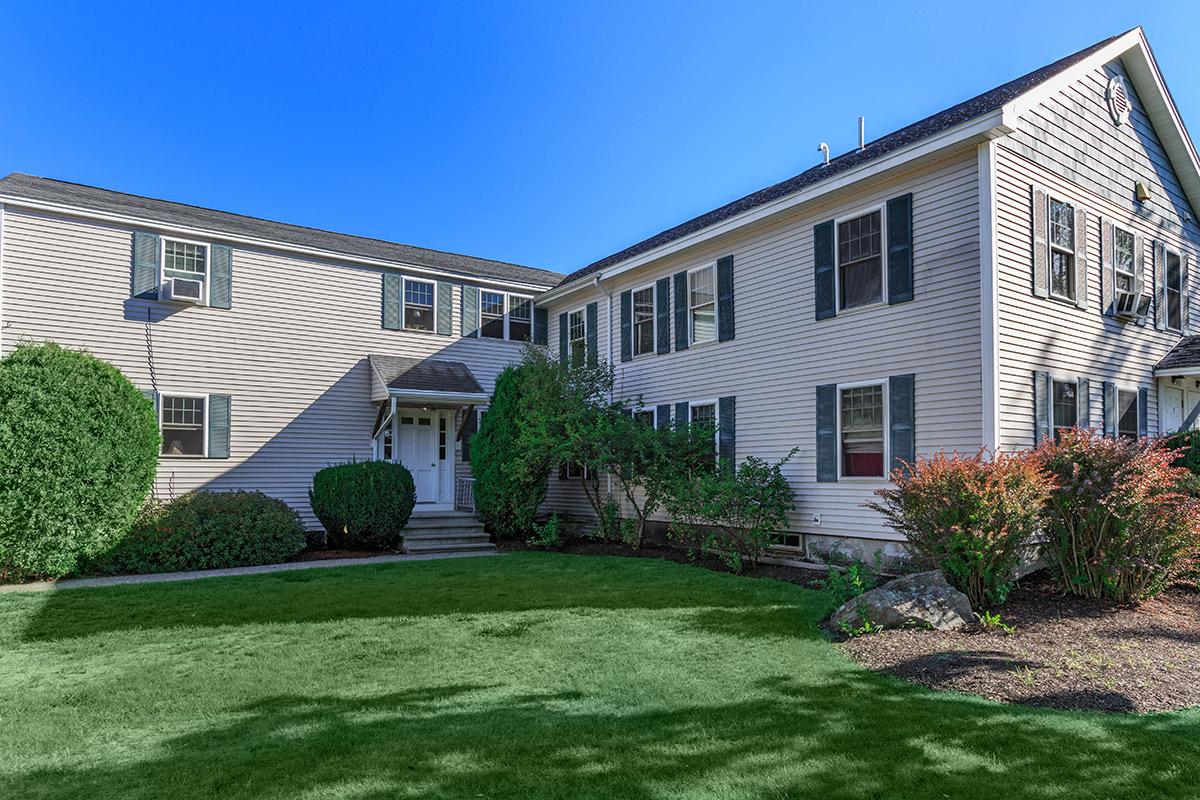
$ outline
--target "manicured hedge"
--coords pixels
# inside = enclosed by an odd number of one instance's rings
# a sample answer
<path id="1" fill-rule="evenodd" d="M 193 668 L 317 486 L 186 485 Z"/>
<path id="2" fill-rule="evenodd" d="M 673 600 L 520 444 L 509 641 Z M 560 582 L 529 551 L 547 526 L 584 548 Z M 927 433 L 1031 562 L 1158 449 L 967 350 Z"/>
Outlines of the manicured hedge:
<path id="1" fill-rule="evenodd" d="M 81 561 L 107 550 L 127 531 L 152 488 L 161 441 L 153 405 L 118 369 L 94 356 L 49 344 L 20 346 L 0 363 L 0 574 L 61 576 L 74 570 Z"/>
<path id="2" fill-rule="evenodd" d="M 325 468 L 315 473 L 310 491 L 310 501 L 313 511 L 327 532 L 330 546 L 392 547 L 397 546 L 400 533 L 407 523 L 415 504 L 415 487 L 410 471 L 402 465 L 383 461 L 370 461 L 342 464 Z"/>
<path id="3" fill-rule="evenodd" d="M 131 532 L 111 551 L 96 561 L 91 571 L 103 573 L 150 573 L 238 567 L 282 562 L 301 551 L 306 545 L 306 534 L 297 512 L 282 501 L 256 491 L 216 492 L 198 491 L 187 494 L 167 503 L 151 503 L 141 513 Z"/>

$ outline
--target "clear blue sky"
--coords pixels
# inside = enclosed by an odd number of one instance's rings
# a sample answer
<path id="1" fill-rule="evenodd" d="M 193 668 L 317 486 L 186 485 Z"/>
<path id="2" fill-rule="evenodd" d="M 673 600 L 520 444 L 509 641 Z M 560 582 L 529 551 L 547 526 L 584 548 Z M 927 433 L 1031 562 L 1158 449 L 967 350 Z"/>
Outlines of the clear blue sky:
<path id="1" fill-rule="evenodd" d="M 856 145 L 856 117 L 865 114 L 871 139 L 1137 24 L 1144 26 L 1188 127 L 1200 131 L 1200 3 L 1053 2 L 989 4 L 974 2 L 594 3 L 549 3 L 303 4 L 130 4 L 5 3 L 0 9 L 0 46 L 6 73 L 0 84 L 0 174 L 20 171 L 302 224 L 567 271 L 817 163 L 816 143 L 826 139 L 836 154 Z"/>

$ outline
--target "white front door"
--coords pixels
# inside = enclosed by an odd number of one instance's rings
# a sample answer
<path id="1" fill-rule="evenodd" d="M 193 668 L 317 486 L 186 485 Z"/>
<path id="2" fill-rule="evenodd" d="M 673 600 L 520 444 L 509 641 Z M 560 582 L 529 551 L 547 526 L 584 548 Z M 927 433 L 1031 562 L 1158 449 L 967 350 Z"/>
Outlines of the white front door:
<path id="1" fill-rule="evenodd" d="M 434 412 L 422 412 L 402 410 L 398 412 L 398 461 L 410 470 L 416 487 L 416 502 L 421 503 L 440 503 L 440 478 L 438 440 L 438 414 Z"/>
<path id="2" fill-rule="evenodd" d="M 1200 402 L 1200 391 L 1174 386 L 1164 385 L 1161 390 L 1160 397 L 1160 433 L 1165 434 L 1176 432 L 1180 429 Z M 1200 428 L 1200 415 L 1191 421 L 1190 429 Z"/>

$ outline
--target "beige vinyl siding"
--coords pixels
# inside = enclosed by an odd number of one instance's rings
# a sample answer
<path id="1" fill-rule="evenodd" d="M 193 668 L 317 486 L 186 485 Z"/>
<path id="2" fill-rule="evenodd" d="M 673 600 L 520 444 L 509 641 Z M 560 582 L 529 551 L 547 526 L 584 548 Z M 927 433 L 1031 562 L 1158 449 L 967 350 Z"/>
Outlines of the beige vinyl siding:
<path id="1" fill-rule="evenodd" d="M 1191 297 L 1192 314 L 1200 313 L 1200 284 L 1196 279 L 1196 256 L 1200 233 L 1193 222 L 1183 223 L 1183 214 L 1191 215 L 1177 180 L 1131 85 L 1128 90 L 1133 107 L 1129 125 L 1114 126 L 1103 98 L 1109 75 L 1121 73 L 1119 61 L 1095 71 L 1030 111 L 1014 134 L 1001 140 L 997 149 L 997 219 L 999 400 L 1002 448 L 1032 447 L 1034 436 L 1032 372 L 1039 369 L 1064 377 L 1088 377 L 1092 426 L 1102 426 L 1102 381 L 1147 387 L 1150 434 L 1158 433 L 1158 391 L 1151 370 L 1179 339 L 1179 334 L 1155 330 L 1152 315 L 1145 327 L 1101 315 L 1100 217 L 1142 235 L 1145 287 L 1153 291 L 1153 243 L 1157 238 L 1190 255 L 1192 264 Z M 1037 184 L 1088 210 L 1088 309 L 1032 295 L 1031 187 Z M 1146 181 L 1153 198 L 1143 206 L 1133 203 L 1134 182 Z"/>
<path id="2" fill-rule="evenodd" d="M 312 473 L 330 463 L 370 458 L 377 407 L 369 401 L 369 377 L 365 357 L 370 353 L 464 361 L 489 393 L 500 369 L 519 358 L 521 344 L 486 339 L 461 339 L 461 285 L 454 284 L 453 336 L 381 329 L 381 270 L 257 249 L 233 248 L 233 309 L 219 310 L 129 299 L 132 229 L 24 210 L 9 203 L 4 210 L 4 351 L 24 340 L 54 340 L 66 346 L 84 348 L 118 366 L 139 388 L 150 388 L 152 362 L 159 391 L 232 395 L 231 458 L 223 459 L 160 458 L 156 492 L 165 497 L 196 489 L 258 489 L 285 500 L 302 512 L 309 527 L 317 527 L 306 502 Z"/>
<path id="3" fill-rule="evenodd" d="M 619 363 L 619 330 L 613 330 L 618 397 L 642 396 L 647 405 L 736 396 L 736 458 L 752 455 L 775 461 L 796 446 L 800 448 L 785 472 L 796 491 L 797 510 L 790 518 L 790 530 L 814 535 L 899 540 L 875 512 L 862 506 L 885 481 L 816 482 L 815 463 L 815 389 L 819 384 L 848 382 L 916 373 L 916 441 L 919 454 L 942 450 L 977 451 L 982 443 L 978 195 L 977 154 L 973 148 L 906 175 L 857 187 L 833 200 L 825 200 L 652 263 L 605 283 L 614 296 L 614 325 L 619 326 L 619 295 L 623 291 L 730 254 L 734 256 L 736 338 Z M 827 321 L 814 320 L 812 226 L 908 192 L 913 192 L 915 301 L 854 311 Z M 582 302 L 574 297 L 554 303 L 551 314 Z M 821 526 L 811 523 L 814 512 L 822 515 Z M 589 288 L 587 297 L 604 297 Z"/>

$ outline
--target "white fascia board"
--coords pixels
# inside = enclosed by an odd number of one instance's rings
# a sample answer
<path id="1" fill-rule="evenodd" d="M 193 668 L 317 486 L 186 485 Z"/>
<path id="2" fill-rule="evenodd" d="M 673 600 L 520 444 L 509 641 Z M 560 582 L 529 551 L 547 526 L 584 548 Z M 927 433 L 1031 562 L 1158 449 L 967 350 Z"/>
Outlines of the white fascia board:
<path id="1" fill-rule="evenodd" d="M 994 139 L 1010 133 L 1012 129 L 1006 126 L 1004 115 L 998 110 L 981 116 L 845 171 L 793 193 L 749 210 L 597 272 L 582 276 L 569 284 L 549 290 L 537 298 L 539 304 L 566 296 L 582 289 L 592 288 L 596 284 L 674 253 L 736 230 L 766 218 L 789 210 L 852 184 L 978 138 Z"/>
<path id="2" fill-rule="evenodd" d="M 454 280 L 519 289 L 535 293 L 545 290 L 548 284 L 536 284 L 463 272 L 458 272 L 404 262 L 379 259 L 287 243 L 276 240 L 233 234 L 215 229 L 174 225 L 153 219 L 101 212 L 74 206 L 31 200 L 17 196 L 0 195 L 0 203 L 47 213 L 93 220 L 126 227 L 149 228 L 167 235 L 223 241 L 262 249 L 296 254 L 357 265 L 380 267 L 403 271 L 408 274 L 437 278 L 450 278 Z"/>
<path id="3" fill-rule="evenodd" d="M 455 403 L 463 405 L 483 403 L 487 403 L 489 396 L 485 393 L 461 392 L 444 392 L 428 390 L 411 390 L 390 388 L 389 392 L 390 396 L 400 401 L 410 400 L 422 403 L 436 402 L 441 403 Z"/>
<path id="4" fill-rule="evenodd" d="M 1200 378 L 1200 366 L 1188 367 L 1164 370 L 1155 370 L 1153 374 L 1156 378 L 1173 377 L 1195 377 Z"/>

